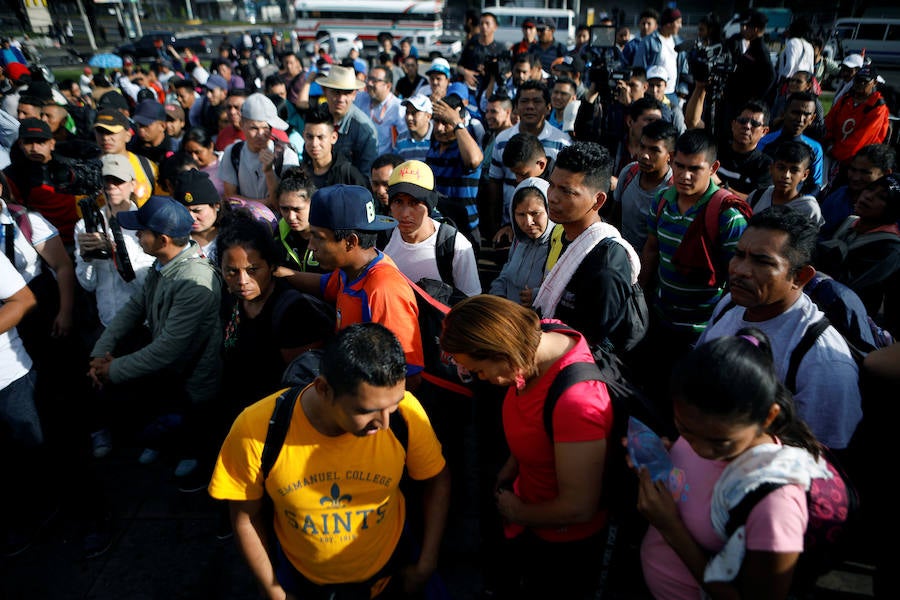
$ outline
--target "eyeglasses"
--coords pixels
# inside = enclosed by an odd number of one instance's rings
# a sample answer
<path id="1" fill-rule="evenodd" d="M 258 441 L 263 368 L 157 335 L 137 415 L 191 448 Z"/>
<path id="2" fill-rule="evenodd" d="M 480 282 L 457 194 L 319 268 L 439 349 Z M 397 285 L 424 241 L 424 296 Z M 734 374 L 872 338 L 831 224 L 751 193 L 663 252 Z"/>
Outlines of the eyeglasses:
<path id="1" fill-rule="evenodd" d="M 756 128 L 763 127 L 764 123 L 748 117 L 739 117 L 735 119 L 735 122 L 741 125 L 745 125 L 750 124 L 752 128 Z"/>
<path id="2" fill-rule="evenodd" d="M 367 78 L 366 81 L 368 83 L 373 84 L 386 81 L 385 79 L 369 78 Z"/>

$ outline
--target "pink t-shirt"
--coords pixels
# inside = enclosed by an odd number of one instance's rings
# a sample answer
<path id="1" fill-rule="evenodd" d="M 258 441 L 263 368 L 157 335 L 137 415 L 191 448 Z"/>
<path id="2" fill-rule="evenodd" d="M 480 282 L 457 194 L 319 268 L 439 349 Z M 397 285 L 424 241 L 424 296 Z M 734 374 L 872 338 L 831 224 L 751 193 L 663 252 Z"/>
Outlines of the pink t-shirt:
<path id="1" fill-rule="evenodd" d="M 503 423 L 505 435 L 511 451 L 519 463 L 519 474 L 514 487 L 516 493 L 525 502 L 531 504 L 549 501 L 559 496 L 554 450 L 544 428 L 543 409 L 546 395 L 558 372 L 564 367 L 576 362 L 594 362 L 585 339 L 579 335 L 578 343 L 552 366 L 531 388 L 519 395 L 513 386 L 508 391 L 503 403 Z M 553 414 L 554 440 L 559 443 L 592 441 L 606 439 L 611 431 L 613 414 L 611 402 L 604 383 L 597 381 L 586 381 L 573 385 L 560 396 Z M 550 541 L 567 541 L 585 538 L 602 529 L 606 521 L 606 511 L 599 511 L 589 523 L 556 528 L 534 528 L 535 533 L 543 539 Z M 516 535 L 522 528 L 509 528 L 506 535 Z M 584 473 L 585 477 L 602 477 L 601 473 Z"/>
<path id="2" fill-rule="evenodd" d="M 711 554 L 718 552 L 725 545 L 713 528 L 710 516 L 712 495 L 715 484 L 728 463 L 700 458 L 683 438 L 678 438 L 669 452 L 674 466 L 682 470 L 678 485 L 676 502 L 682 519 L 695 541 Z M 808 519 L 806 492 L 799 485 L 788 485 L 777 489 L 760 501 L 750 513 L 745 526 L 747 550 L 778 552 L 802 552 L 804 535 Z M 642 564 L 645 581 L 655 597 L 670 600 L 699 600 L 700 586 L 683 562 L 655 528 L 650 526 L 644 538 L 641 549 Z"/>

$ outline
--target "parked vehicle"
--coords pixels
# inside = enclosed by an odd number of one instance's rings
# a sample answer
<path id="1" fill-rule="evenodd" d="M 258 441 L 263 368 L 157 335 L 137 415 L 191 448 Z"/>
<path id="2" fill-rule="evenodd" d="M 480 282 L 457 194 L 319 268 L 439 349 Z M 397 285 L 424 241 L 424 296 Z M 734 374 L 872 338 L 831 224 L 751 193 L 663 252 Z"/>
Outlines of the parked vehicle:
<path id="1" fill-rule="evenodd" d="M 784 30 L 789 26 L 793 19 L 793 14 L 791 10 L 787 8 L 769 8 L 764 7 L 755 9 L 765 14 L 768 19 L 766 31 L 766 41 L 782 41 Z M 742 15 L 735 13 L 732 17 L 723 27 L 723 37 L 726 39 L 740 33 L 741 29 Z"/>
<path id="2" fill-rule="evenodd" d="M 456 62 L 461 54 L 463 46 L 460 36 L 446 33 L 441 35 L 428 34 L 420 35 L 416 35 L 413 39 L 413 45 L 417 48 L 420 59 L 432 60 L 438 57 L 442 57 L 451 62 Z"/>
<path id="3" fill-rule="evenodd" d="M 351 49 L 355 48 L 362 53 L 363 49 L 363 43 L 356 33 L 347 31 L 329 31 L 323 36 L 317 38 L 316 42 L 308 42 L 305 47 L 306 52 L 309 57 L 315 55 L 315 43 L 318 43 L 320 48 L 325 48 L 329 55 L 336 60 L 340 61 L 347 57 Z"/>
<path id="4" fill-rule="evenodd" d="M 493 6 L 486 6 L 481 10 L 493 13 L 497 17 L 498 27 L 495 33 L 495 40 L 507 45 L 516 43 L 522 40 L 522 25 L 525 20 L 536 22 L 549 19 L 555 21 L 556 25 L 555 36 L 556 41 L 571 47 L 574 43 L 575 33 L 575 13 L 570 9 L 552 8 Z"/>
<path id="5" fill-rule="evenodd" d="M 831 34 L 826 44 L 826 52 L 831 52 L 836 61 L 849 54 L 854 53 L 863 54 L 877 66 L 890 65 L 900 65 L 900 18 L 842 18 L 836 20 Z"/>

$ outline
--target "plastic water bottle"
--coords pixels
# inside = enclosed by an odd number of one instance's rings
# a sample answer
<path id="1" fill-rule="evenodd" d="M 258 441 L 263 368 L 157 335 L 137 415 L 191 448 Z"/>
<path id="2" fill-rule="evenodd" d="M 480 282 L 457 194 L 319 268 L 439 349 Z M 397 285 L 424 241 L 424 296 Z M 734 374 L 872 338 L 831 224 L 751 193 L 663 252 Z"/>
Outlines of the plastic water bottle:
<path id="1" fill-rule="evenodd" d="M 655 432 L 642 422 L 634 417 L 630 417 L 627 430 L 627 446 L 630 458 L 635 467 L 646 467 L 654 481 L 667 481 L 673 467 L 670 457 L 661 439 Z"/>

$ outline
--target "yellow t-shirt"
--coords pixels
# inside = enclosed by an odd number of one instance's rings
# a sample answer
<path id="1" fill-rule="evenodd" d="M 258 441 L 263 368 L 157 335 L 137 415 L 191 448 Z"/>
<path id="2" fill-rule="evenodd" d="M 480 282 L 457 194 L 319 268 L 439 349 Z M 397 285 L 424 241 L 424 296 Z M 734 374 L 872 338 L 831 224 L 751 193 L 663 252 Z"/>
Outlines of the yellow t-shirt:
<path id="1" fill-rule="evenodd" d="M 420 480 L 434 477 L 444 468 L 445 462 L 438 442 L 422 406 L 408 391 L 398 407 L 407 421 L 409 455 L 405 458 L 403 447 L 389 429 L 364 437 L 347 434 L 335 437 L 324 436 L 312 427 L 298 399 L 284 445 L 265 482 L 265 489 L 275 507 L 274 528 L 285 555 L 302 575 L 318 585 L 366 581 L 386 564 L 397 544 L 405 521 L 405 501 L 398 487 L 405 461 L 410 477 Z M 277 392 L 245 409 L 237 418 L 221 449 L 209 487 L 211 497 L 227 500 L 248 500 L 262 498 L 260 459 Z"/>

